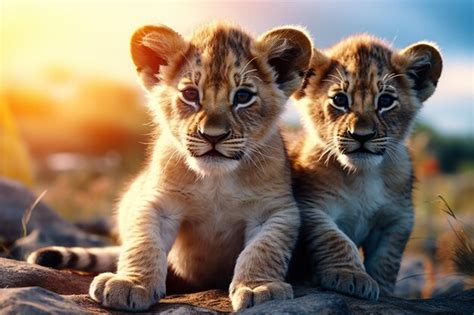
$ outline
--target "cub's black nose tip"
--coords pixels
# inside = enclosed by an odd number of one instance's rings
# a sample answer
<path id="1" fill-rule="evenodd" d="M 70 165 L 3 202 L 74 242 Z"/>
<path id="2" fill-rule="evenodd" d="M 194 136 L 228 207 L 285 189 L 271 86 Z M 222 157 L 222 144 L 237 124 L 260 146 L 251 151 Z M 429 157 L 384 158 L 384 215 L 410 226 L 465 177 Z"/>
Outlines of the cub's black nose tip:
<path id="1" fill-rule="evenodd" d="M 210 143 L 212 144 L 216 144 L 223 140 L 227 139 L 230 135 L 230 131 L 225 132 L 225 133 L 215 135 L 211 135 L 204 132 L 198 131 L 199 136 L 206 140 Z"/>
<path id="2" fill-rule="evenodd" d="M 349 130 L 348 129 L 347 133 L 350 137 L 357 141 L 361 143 L 363 143 L 374 138 L 376 134 L 376 132 L 375 131 L 370 133 L 363 134 L 359 133 L 353 133 Z"/>

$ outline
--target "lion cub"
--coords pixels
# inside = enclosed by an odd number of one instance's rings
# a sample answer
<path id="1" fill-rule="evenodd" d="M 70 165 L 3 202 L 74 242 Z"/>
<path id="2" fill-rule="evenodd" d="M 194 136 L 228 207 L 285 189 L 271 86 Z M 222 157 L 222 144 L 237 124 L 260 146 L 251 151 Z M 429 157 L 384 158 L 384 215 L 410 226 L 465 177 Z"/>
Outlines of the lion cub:
<path id="1" fill-rule="evenodd" d="M 348 38 L 326 52 L 314 51 L 310 68 L 300 90 L 295 94 L 298 106 L 303 113 L 306 134 L 302 140 L 291 148 L 294 190 L 298 205 L 302 211 L 302 242 L 303 254 L 295 261 L 309 267 L 312 282 L 325 288 L 368 299 L 377 299 L 380 294 L 392 294 L 396 280 L 401 258 L 412 229 L 413 221 L 412 199 L 413 169 L 409 154 L 405 143 L 412 129 L 415 118 L 422 105 L 434 92 L 442 70 L 442 60 L 439 52 L 435 46 L 426 42 L 417 43 L 400 51 L 395 51 L 382 41 L 367 35 L 362 35 Z M 358 247 L 362 247 L 365 259 L 360 258 Z"/>
<path id="2" fill-rule="evenodd" d="M 289 96 L 300 86 L 312 54 L 312 42 L 303 30 L 290 27 L 276 28 L 256 39 L 238 27 L 217 22 L 199 29 L 188 40 L 166 26 L 146 26 L 139 29 L 132 37 L 131 51 L 141 82 L 149 93 L 149 108 L 158 126 L 150 160 L 122 198 L 118 211 L 118 221 L 122 245 L 119 252 L 117 273 L 102 273 L 93 280 L 90 289 L 91 297 L 105 306 L 122 310 L 146 310 L 168 291 L 229 288 L 233 309 L 238 310 L 273 299 L 289 299 L 293 295 L 291 286 L 284 282 L 291 253 L 295 244 L 300 224 L 299 212 L 292 194 L 290 168 L 277 124 Z M 85 270 L 106 271 L 117 256 L 113 250 L 51 247 L 31 254 L 28 261 L 55 267 L 79 268 Z"/>

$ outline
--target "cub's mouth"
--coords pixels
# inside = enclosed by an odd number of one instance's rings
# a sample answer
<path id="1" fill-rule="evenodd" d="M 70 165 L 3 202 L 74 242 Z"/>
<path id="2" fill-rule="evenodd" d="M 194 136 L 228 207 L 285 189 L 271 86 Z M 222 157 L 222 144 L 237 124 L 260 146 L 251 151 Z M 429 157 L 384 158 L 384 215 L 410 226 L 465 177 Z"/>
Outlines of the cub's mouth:
<path id="1" fill-rule="evenodd" d="M 348 154 L 361 153 L 377 155 L 381 155 L 381 152 L 375 152 L 371 151 L 368 149 L 364 147 L 360 147 L 356 149 L 345 153 Z"/>
<path id="2" fill-rule="evenodd" d="M 213 148 L 214 149 L 212 149 L 208 151 L 203 154 L 196 156 L 197 157 L 203 157 L 207 156 L 212 157 L 231 158 L 226 156 L 217 150 Z"/>
<path id="3" fill-rule="evenodd" d="M 379 152 L 374 152 L 362 146 L 354 150 L 345 153 L 349 155 L 356 154 L 361 154 L 378 155 L 383 155 L 384 151 L 385 150 L 377 151 Z"/>
<path id="4" fill-rule="evenodd" d="M 222 153 L 214 148 L 204 153 L 199 155 L 194 154 L 192 155 L 196 158 L 206 158 L 214 160 L 219 159 L 238 160 L 240 160 L 242 157 L 243 153 L 238 153 L 231 156 L 227 156 Z"/>

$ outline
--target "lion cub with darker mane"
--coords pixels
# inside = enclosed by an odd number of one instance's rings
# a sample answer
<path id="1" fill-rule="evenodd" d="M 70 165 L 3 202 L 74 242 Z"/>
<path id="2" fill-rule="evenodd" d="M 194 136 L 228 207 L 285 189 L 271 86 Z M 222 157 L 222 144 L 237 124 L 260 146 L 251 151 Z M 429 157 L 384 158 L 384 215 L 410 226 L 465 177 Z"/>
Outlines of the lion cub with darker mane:
<path id="1" fill-rule="evenodd" d="M 412 198 L 413 170 L 406 142 L 423 102 L 434 93 L 442 68 L 442 61 L 439 51 L 433 44 L 422 41 L 400 51 L 394 50 L 382 41 L 367 35 L 360 35 L 346 39 L 327 51 L 314 50 L 311 65 L 301 89 L 296 93 L 297 105 L 302 112 L 306 133 L 302 140 L 290 148 L 293 172 L 293 184 L 296 200 L 302 212 L 302 231 L 300 249 L 295 261 L 297 271 L 306 268 L 305 278 L 310 277 L 313 284 L 344 293 L 370 299 L 377 299 L 380 294 L 391 294 L 394 288 L 403 252 L 412 230 L 413 220 Z M 361 258 L 357 247 L 362 247 L 365 259 Z"/>
<path id="2" fill-rule="evenodd" d="M 73 268 L 98 272 L 113 271 L 112 267 L 118 259 L 118 271 L 99 274 L 93 281 L 90 288 L 91 297 L 105 306 L 122 310 L 146 310 L 167 292 L 195 291 L 216 288 L 229 289 L 234 311 L 275 299 L 287 299 L 293 297 L 292 286 L 284 282 L 291 254 L 296 241 L 300 224 L 299 210 L 292 194 L 290 168 L 278 126 L 280 116 L 290 95 L 300 86 L 312 54 L 312 42 L 303 30 L 291 27 L 276 28 L 256 38 L 234 25 L 216 23 L 201 27 L 188 40 L 166 26 L 144 26 L 133 35 L 131 47 L 132 57 L 143 85 L 149 93 L 149 108 L 157 125 L 151 156 L 143 171 L 133 182 L 119 204 L 118 221 L 122 246 L 114 249 L 92 249 L 53 247 L 41 249 L 30 256 L 27 261 L 59 268 Z"/>

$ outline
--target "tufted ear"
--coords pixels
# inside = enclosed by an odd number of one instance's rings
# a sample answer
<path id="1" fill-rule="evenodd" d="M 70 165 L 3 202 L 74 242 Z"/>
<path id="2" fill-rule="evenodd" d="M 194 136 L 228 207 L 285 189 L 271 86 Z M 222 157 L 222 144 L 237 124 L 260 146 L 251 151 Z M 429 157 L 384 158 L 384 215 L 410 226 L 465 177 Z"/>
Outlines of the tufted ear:
<path id="1" fill-rule="evenodd" d="M 273 68 L 276 73 L 276 82 L 281 90 L 283 90 L 288 97 L 298 88 L 309 65 L 312 53 L 312 41 L 306 32 L 302 29 L 294 27 L 280 27 L 272 30 L 262 35 L 259 39 L 258 44 L 266 56 L 268 64 Z"/>
<path id="2" fill-rule="evenodd" d="M 442 71 L 442 58 L 440 53 L 436 46 L 431 43 L 425 42 L 418 42 L 402 50 L 395 58 L 403 57 L 402 66 L 405 70 L 405 72 L 413 82 L 413 88 L 417 93 L 418 97 L 422 102 L 428 99 L 435 91 L 437 83 Z"/>
<path id="3" fill-rule="evenodd" d="M 308 70 L 305 72 L 302 84 L 297 91 L 293 94 L 293 98 L 298 100 L 304 97 L 306 93 L 305 90 L 309 84 L 311 77 L 323 71 L 330 65 L 331 59 L 321 51 L 316 48 L 313 48 L 312 56 Z"/>
<path id="4" fill-rule="evenodd" d="M 137 68 L 137 72 L 141 82 L 146 90 L 151 90 L 159 81 L 160 67 L 172 64 L 180 54 L 186 52 L 188 44 L 183 37 L 173 30 L 163 25 L 147 25 L 136 30 L 131 39 L 131 53 L 133 62 Z"/>

